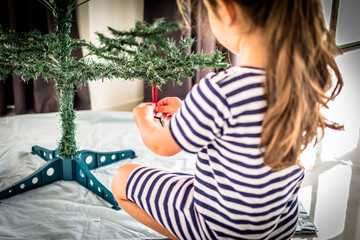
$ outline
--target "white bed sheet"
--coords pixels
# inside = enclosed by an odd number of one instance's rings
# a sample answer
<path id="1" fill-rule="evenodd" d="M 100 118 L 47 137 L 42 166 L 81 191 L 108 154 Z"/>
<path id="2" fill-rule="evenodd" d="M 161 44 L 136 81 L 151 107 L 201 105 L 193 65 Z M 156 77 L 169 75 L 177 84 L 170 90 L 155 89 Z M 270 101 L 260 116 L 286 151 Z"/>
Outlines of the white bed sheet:
<path id="1" fill-rule="evenodd" d="M 117 211 L 112 209 L 106 202 L 76 182 L 60 181 L 5 199 L 0 200 L 0 239 L 160 239 L 165 237 L 139 223 L 122 210 Z M 195 166 L 195 156 L 182 152 L 172 157 L 162 157 L 153 153 L 142 144 L 139 134 L 130 112 L 116 112 L 78 111 L 76 120 L 77 130 L 76 137 L 80 150 L 89 150 L 107 152 L 131 149 L 135 151 L 137 158 L 123 160 L 110 165 L 93 170 L 93 174 L 109 189 L 113 175 L 118 167 L 126 163 L 133 163 L 192 173 Z M 38 156 L 31 154 L 31 147 L 35 145 L 54 150 L 57 142 L 60 137 L 60 125 L 57 113 L 48 114 L 31 114 L 0 118 L 0 190 L 28 176 L 46 163 Z"/>

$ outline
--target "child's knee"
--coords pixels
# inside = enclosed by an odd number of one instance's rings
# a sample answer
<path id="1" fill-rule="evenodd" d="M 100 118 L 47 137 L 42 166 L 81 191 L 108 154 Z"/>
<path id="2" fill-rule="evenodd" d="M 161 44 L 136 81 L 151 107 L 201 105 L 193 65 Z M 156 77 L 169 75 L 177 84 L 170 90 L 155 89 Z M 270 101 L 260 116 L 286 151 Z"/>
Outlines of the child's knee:
<path id="1" fill-rule="evenodd" d="M 112 185 L 112 193 L 114 197 L 116 200 L 121 199 L 126 199 L 126 188 L 129 176 L 134 169 L 140 165 L 134 164 L 126 164 L 122 166 L 116 171 L 116 172 L 113 177 L 111 187 Z"/>

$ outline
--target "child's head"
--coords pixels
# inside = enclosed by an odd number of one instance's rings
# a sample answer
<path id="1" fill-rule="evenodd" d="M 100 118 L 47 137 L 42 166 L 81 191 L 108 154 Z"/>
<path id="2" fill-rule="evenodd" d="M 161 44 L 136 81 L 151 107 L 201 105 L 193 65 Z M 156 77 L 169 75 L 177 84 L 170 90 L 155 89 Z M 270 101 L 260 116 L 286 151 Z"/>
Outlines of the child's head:
<path id="1" fill-rule="evenodd" d="M 221 44 L 228 48 L 232 46 L 227 46 L 230 38 L 226 33 L 227 27 L 231 24 L 238 28 L 238 33 L 245 35 L 258 30 L 262 31 L 267 40 L 267 44 L 269 44 L 272 49 L 274 41 L 278 41 L 282 47 L 286 41 L 290 42 L 291 40 L 309 42 L 311 46 L 316 41 L 321 40 L 322 36 L 328 34 L 323 16 L 321 0 L 230 0 L 202 0 L 207 8 L 211 28 L 215 36 Z M 332 40 L 330 37 L 328 40 Z"/>
<path id="2" fill-rule="evenodd" d="M 326 127 L 341 129 L 340 125 L 327 121 L 320 111 L 320 107 L 327 107 L 327 103 L 335 98 L 342 88 L 343 83 L 342 78 L 334 58 L 335 54 L 339 53 L 332 35 L 327 29 L 323 15 L 321 0 L 203 0 L 209 12 L 209 21 L 215 36 L 221 44 L 237 54 L 236 41 L 232 41 L 228 26 L 237 26 L 239 35 L 245 36 L 259 30 L 264 39 L 263 43 L 266 50 L 266 80 L 264 84 L 268 107 L 262 126 L 261 146 L 264 150 L 264 163 L 276 170 L 295 164 L 302 150 L 317 136 L 317 130 L 320 126 L 323 132 Z M 332 77 L 333 73 L 337 80 L 334 86 Z"/>

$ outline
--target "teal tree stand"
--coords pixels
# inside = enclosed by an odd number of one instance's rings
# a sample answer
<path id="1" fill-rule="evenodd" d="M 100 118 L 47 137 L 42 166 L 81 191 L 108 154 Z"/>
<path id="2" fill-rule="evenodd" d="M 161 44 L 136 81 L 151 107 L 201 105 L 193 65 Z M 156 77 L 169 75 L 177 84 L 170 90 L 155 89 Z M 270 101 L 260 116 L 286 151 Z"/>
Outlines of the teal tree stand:
<path id="1" fill-rule="evenodd" d="M 32 154 L 37 155 L 47 162 L 44 166 L 39 169 L 29 176 L 4 189 L 0 190 L 0 199 L 6 198 L 43 186 L 47 185 L 60 180 L 71 181 L 75 181 L 94 193 L 112 205 L 112 209 L 119 210 L 120 208 L 112 194 L 104 185 L 100 183 L 90 171 L 99 167 L 105 166 L 118 161 L 129 158 L 135 158 L 135 152 L 131 150 L 127 150 L 111 152 L 98 152 L 86 150 L 81 150 L 75 158 L 62 158 L 56 150 L 50 150 L 37 146 L 32 146 Z"/>

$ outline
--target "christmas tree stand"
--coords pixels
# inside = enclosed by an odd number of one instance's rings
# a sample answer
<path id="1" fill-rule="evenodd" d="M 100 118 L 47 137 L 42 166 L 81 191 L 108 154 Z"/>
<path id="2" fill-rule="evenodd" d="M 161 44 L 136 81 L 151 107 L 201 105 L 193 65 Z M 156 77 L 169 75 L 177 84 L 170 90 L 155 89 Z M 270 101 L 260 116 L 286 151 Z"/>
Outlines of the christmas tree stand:
<path id="1" fill-rule="evenodd" d="M 32 154 L 37 155 L 47 162 L 46 164 L 29 176 L 6 188 L 0 191 L 0 199 L 7 198 L 24 192 L 33 189 L 61 180 L 68 181 L 75 181 L 94 193 L 112 205 L 112 209 L 119 210 L 120 208 L 110 191 L 102 184 L 95 177 L 90 171 L 99 167 L 105 166 L 118 161 L 129 158 L 135 158 L 135 152 L 131 150 L 126 150 L 111 152 L 98 152 L 86 150 L 81 150 L 75 158 L 62 158 L 57 150 L 50 150 L 37 146 L 32 146 Z"/>

